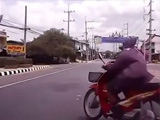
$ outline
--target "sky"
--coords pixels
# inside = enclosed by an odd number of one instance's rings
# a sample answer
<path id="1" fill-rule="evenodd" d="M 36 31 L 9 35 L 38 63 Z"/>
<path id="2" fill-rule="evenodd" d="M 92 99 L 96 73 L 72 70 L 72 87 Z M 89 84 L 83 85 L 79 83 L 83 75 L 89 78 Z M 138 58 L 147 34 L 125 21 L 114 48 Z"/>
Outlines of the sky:
<path id="1" fill-rule="evenodd" d="M 70 10 L 75 10 L 75 12 L 71 13 L 71 20 L 75 19 L 75 22 L 70 22 L 70 36 L 74 37 L 78 37 L 78 39 L 83 40 L 84 38 L 79 36 L 84 35 L 85 29 L 85 16 L 87 21 L 95 21 L 93 22 L 89 22 L 87 25 L 94 28 L 93 30 L 88 29 L 89 36 L 88 34 L 89 39 L 91 39 L 93 35 L 97 35 L 107 37 L 113 33 L 117 32 L 122 34 L 126 36 L 127 31 L 125 30 L 126 26 L 125 24 L 128 23 L 128 31 L 129 36 L 137 36 L 141 39 L 147 39 L 148 37 L 146 34 L 146 29 L 148 29 L 149 25 L 148 23 L 149 17 L 148 15 L 143 16 L 149 12 L 148 3 L 149 5 L 149 0 L 0 0 L 0 14 L 3 14 L 4 19 L 11 21 L 18 24 L 24 25 L 24 8 L 26 4 L 28 9 L 28 14 L 27 25 L 30 27 L 35 29 L 39 31 L 43 31 L 51 28 L 55 28 L 59 29 L 64 28 L 63 32 L 67 33 L 67 22 L 63 22 L 63 20 L 67 20 L 67 15 L 64 11 L 68 10 L 68 3 Z M 153 25 L 153 29 L 157 29 L 152 33 L 160 34 L 160 0 L 153 0 L 153 20 L 154 18 Z M 4 29 L 8 32 L 9 39 L 20 41 L 20 39 L 23 39 L 23 31 L 13 29 L 0 26 L 0 29 Z M 110 44 L 100 44 L 99 47 L 101 51 L 112 50 L 114 45 Z M 32 41 L 34 37 L 37 37 L 38 35 L 27 32 L 27 41 Z M 160 39 L 156 38 L 155 37 L 155 41 L 160 43 Z M 3 23 L 6 21 L 2 21 Z"/>

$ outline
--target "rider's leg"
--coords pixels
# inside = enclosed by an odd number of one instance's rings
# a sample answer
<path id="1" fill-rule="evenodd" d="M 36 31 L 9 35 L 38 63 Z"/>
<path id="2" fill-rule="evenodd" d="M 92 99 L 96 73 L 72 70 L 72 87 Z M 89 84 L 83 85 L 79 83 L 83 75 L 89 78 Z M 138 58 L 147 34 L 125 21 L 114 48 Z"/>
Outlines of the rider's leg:
<path id="1" fill-rule="evenodd" d="M 119 98 L 117 94 L 113 94 L 112 92 L 108 91 L 108 93 L 107 93 L 111 104 L 116 104 L 119 100 Z"/>
<path id="2" fill-rule="evenodd" d="M 109 99 L 111 103 L 112 104 L 116 104 L 120 99 L 118 96 L 118 95 L 121 91 L 121 89 L 117 87 L 116 83 L 117 85 L 117 79 L 112 79 L 107 85 L 107 91 L 109 92 L 107 92 Z"/>

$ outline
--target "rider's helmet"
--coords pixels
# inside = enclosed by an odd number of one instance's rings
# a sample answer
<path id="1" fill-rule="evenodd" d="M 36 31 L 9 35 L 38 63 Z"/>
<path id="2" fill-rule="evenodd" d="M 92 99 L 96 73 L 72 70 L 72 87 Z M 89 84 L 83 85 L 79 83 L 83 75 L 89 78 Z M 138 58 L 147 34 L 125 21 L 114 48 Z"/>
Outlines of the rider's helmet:
<path id="1" fill-rule="evenodd" d="M 124 50 L 126 48 L 132 48 L 136 45 L 137 41 L 137 37 L 131 36 L 127 37 L 127 39 L 124 43 L 123 41 L 123 46 Z"/>

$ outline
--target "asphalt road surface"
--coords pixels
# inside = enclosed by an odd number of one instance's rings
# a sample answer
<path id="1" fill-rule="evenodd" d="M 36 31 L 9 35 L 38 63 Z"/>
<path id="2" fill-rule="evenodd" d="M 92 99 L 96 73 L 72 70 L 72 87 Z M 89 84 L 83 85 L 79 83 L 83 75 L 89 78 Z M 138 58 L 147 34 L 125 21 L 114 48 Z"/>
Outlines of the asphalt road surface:
<path id="1" fill-rule="evenodd" d="M 54 66 L 48 69 L 15 75 L 10 76 L 0 77 L 0 119 L 3 120 L 87 120 L 83 108 L 83 99 L 86 92 L 90 84 L 88 81 L 88 71 L 102 71 L 101 67 L 102 63 L 99 61 L 87 64 L 73 64 Z M 105 120 L 103 117 L 101 120 Z"/>

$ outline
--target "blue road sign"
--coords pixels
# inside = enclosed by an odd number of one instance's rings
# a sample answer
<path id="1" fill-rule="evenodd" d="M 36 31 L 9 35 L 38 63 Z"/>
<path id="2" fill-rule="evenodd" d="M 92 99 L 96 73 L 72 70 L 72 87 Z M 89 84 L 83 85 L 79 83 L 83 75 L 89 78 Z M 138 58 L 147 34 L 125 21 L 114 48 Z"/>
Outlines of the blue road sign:
<path id="1" fill-rule="evenodd" d="M 103 42 L 101 43 L 122 43 L 124 42 L 129 38 L 125 37 L 102 37 L 101 41 Z"/>

